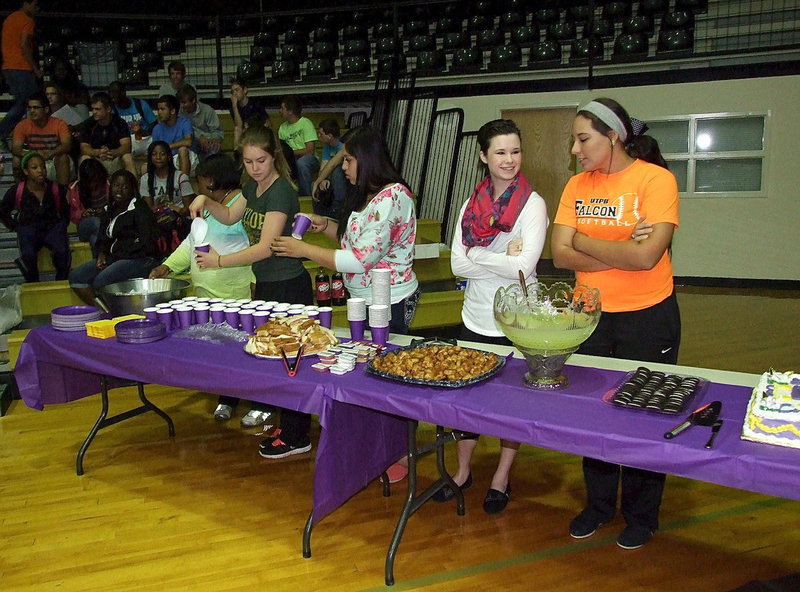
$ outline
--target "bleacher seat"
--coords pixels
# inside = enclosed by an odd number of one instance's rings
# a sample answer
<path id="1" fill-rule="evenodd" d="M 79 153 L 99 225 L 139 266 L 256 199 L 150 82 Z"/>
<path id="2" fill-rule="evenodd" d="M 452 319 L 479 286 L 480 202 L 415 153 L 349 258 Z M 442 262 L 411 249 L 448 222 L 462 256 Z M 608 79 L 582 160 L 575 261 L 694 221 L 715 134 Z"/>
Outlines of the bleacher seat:
<path id="1" fill-rule="evenodd" d="M 247 60 L 241 62 L 237 67 L 236 74 L 237 79 L 244 81 L 249 84 L 263 82 L 264 78 L 264 62 L 254 61 L 245 61 Z M 265 48 L 257 48 L 261 50 Z"/>
<path id="2" fill-rule="evenodd" d="M 422 35 L 416 35 L 410 38 L 408 46 L 408 53 L 414 54 L 425 51 L 431 51 L 436 49 L 436 42 L 434 36 L 427 34 Z"/>
<path id="3" fill-rule="evenodd" d="M 272 31 L 262 31 L 255 34 L 254 36 L 253 45 L 258 46 L 269 47 L 274 49 L 278 42 L 278 36 L 276 32 Z"/>
<path id="4" fill-rule="evenodd" d="M 539 41 L 539 34 L 538 29 L 530 26 L 520 26 L 511 30 L 511 42 L 523 47 L 527 47 L 531 46 Z"/>
<path id="5" fill-rule="evenodd" d="M 329 27 L 322 26 L 324 27 L 318 27 L 313 30 L 312 35 L 314 42 L 327 42 L 336 43 L 338 40 L 338 34 L 336 29 Z"/>
<path id="6" fill-rule="evenodd" d="M 338 58 L 338 44 L 328 41 L 315 41 L 311 48 L 311 57 L 319 59 L 328 59 L 332 60 Z"/>
<path id="7" fill-rule="evenodd" d="M 654 32 L 654 20 L 652 15 L 641 14 L 639 15 L 635 15 L 630 17 L 623 22 L 623 33 L 644 33 L 651 36 Z"/>
<path id="8" fill-rule="evenodd" d="M 285 31 L 284 36 L 284 44 L 299 45 L 308 45 L 308 34 L 305 30 L 301 29 L 293 28 Z"/>
<path id="9" fill-rule="evenodd" d="M 289 59 L 281 59 L 279 60 L 275 60 L 272 65 L 271 79 L 274 81 L 283 81 L 294 80 L 299 77 L 299 65 L 297 61 Z"/>
<path id="10" fill-rule="evenodd" d="M 451 32 L 446 34 L 443 39 L 443 48 L 446 50 L 453 50 L 461 48 L 466 48 L 470 46 L 470 39 L 468 34 L 462 31 L 457 32 Z"/>
<path id="11" fill-rule="evenodd" d="M 508 44 L 492 48 L 490 56 L 489 69 L 493 71 L 506 71 L 519 68 L 521 63 L 521 51 L 520 47 L 514 44 Z"/>
<path id="12" fill-rule="evenodd" d="M 482 48 L 489 48 L 504 44 L 504 34 L 501 30 L 494 28 L 489 29 L 485 29 L 478 32 L 476 36 L 476 44 Z"/>
<path id="13" fill-rule="evenodd" d="M 541 26 L 547 26 L 559 22 L 559 10 L 555 7 L 543 7 L 533 11 L 533 22 Z"/>
<path id="14" fill-rule="evenodd" d="M 171 36 L 162 38 L 160 50 L 163 54 L 178 54 L 184 52 L 186 49 L 185 39 L 178 37 Z"/>
<path id="15" fill-rule="evenodd" d="M 638 10 L 639 14 L 643 14 L 654 15 L 662 13 L 668 10 L 669 6 L 669 0 L 640 0 Z"/>
<path id="16" fill-rule="evenodd" d="M 405 23 L 403 27 L 405 37 L 411 37 L 419 35 L 426 35 L 430 33 L 428 22 L 424 20 L 412 20 Z"/>
<path id="17" fill-rule="evenodd" d="M 380 39 L 394 37 L 395 33 L 394 25 L 390 22 L 380 22 L 373 27 L 373 35 L 376 39 Z"/>
<path id="18" fill-rule="evenodd" d="M 554 23 L 548 26 L 546 30 L 547 32 L 547 38 L 566 43 L 576 38 L 577 29 L 575 23 L 570 21 L 563 21 L 565 22 Z"/>
<path id="19" fill-rule="evenodd" d="M 508 11 L 503 13 L 500 15 L 499 24 L 500 28 L 506 31 L 510 31 L 517 27 L 525 25 L 525 19 L 523 14 L 515 11 Z"/>
<path id="20" fill-rule="evenodd" d="M 621 22 L 630 17 L 632 13 L 632 2 L 624 1 L 608 1 L 603 4 L 602 14 L 604 18 L 617 22 Z"/>
<path id="21" fill-rule="evenodd" d="M 275 59 L 275 50 L 273 46 L 262 46 L 256 45 L 251 47 L 250 54 L 250 61 L 258 64 L 265 65 L 271 62 Z"/>
<path id="22" fill-rule="evenodd" d="M 344 42 L 342 53 L 343 56 L 370 56 L 370 45 L 368 41 L 364 39 L 351 39 Z"/>
<path id="23" fill-rule="evenodd" d="M 602 62 L 604 58 L 604 45 L 601 39 L 595 37 L 587 38 L 585 37 L 580 39 L 574 40 L 571 44 L 570 56 L 569 61 L 570 65 L 577 66 L 584 65 L 588 63 L 590 59 L 595 63 Z"/>
<path id="24" fill-rule="evenodd" d="M 443 36 L 448 33 L 462 31 L 462 19 L 451 16 L 446 16 L 436 20 L 435 29 L 436 33 Z"/>
<path id="25" fill-rule="evenodd" d="M 306 63 L 306 72 L 304 78 L 313 79 L 322 79 L 334 77 L 334 69 L 333 60 L 328 57 L 323 57 L 319 58 L 311 58 Z"/>
<path id="26" fill-rule="evenodd" d="M 622 33 L 615 39 L 612 60 L 615 62 L 631 62 L 640 61 L 647 57 L 648 51 L 648 38 L 642 33 Z"/>
<path id="27" fill-rule="evenodd" d="M 156 39 L 148 37 L 144 37 L 133 40 L 131 44 L 131 50 L 133 54 L 138 54 L 150 52 L 157 52 L 158 50 Z"/>
<path id="28" fill-rule="evenodd" d="M 349 41 L 367 41 L 369 38 L 367 29 L 361 25 L 349 24 L 342 29 L 342 40 L 346 43 Z"/>
<path id="29" fill-rule="evenodd" d="M 693 28 L 694 24 L 693 14 L 687 10 L 676 10 L 665 13 L 662 18 L 661 25 L 662 30 L 680 30 Z"/>
<path id="30" fill-rule="evenodd" d="M 421 51 L 417 54 L 415 71 L 419 74 L 440 74 L 444 72 L 446 63 L 445 56 L 443 51 L 434 49 Z"/>
<path id="31" fill-rule="evenodd" d="M 344 56 L 341 61 L 341 74 L 343 77 L 354 76 L 366 76 L 370 75 L 370 61 L 368 57 L 360 55 L 356 55 L 354 56 Z"/>
<path id="32" fill-rule="evenodd" d="M 661 30 L 658 36 L 656 55 L 663 58 L 673 59 L 692 55 L 694 42 L 693 33 L 691 29 L 678 29 L 674 30 Z"/>
<path id="33" fill-rule="evenodd" d="M 383 37 L 376 40 L 375 55 L 379 57 L 394 55 L 398 48 L 398 41 L 393 37 Z"/>
<path id="34" fill-rule="evenodd" d="M 584 24 L 589 22 L 591 13 L 588 2 L 582 1 L 576 1 L 575 3 L 568 6 L 565 14 L 567 19 L 578 24 Z"/>
<path id="35" fill-rule="evenodd" d="M 265 32 L 278 33 L 281 28 L 277 18 L 273 16 L 264 16 L 261 21 L 261 25 L 260 32 Z"/>
<path id="36" fill-rule="evenodd" d="M 550 68 L 559 66 L 561 62 L 562 54 L 560 43 L 552 39 L 546 39 L 533 46 L 530 51 L 528 66 L 536 68 Z"/>
<path id="37" fill-rule="evenodd" d="M 164 63 L 162 54 L 158 52 L 148 52 L 150 51 L 136 54 L 136 65 L 146 71 L 151 72 L 157 71 L 163 69 Z"/>
<path id="38" fill-rule="evenodd" d="M 467 23 L 467 31 L 472 32 L 477 32 L 491 28 L 494 26 L 494 20 L 483 14 L 476 14 L 469 17 Z"/>
<path id="39" fill-rule="evenodd" d="M 452 67 L 452 71 L 465 72 L 477 72 L 483 67 L 483 58 L 482 51 L 476 47 L 470 47 L 468 48 L 460 48 L 456 50 L 453 56 Z"/>
<path id="40" fill-rule="evenodd" d="M 124 70 L 119 74 L 119 78 L 129 89 L 140 88 L 148 85 L 149 78 L 146 71 L 139 67 L 132 67 Z"/>
<path id="41" fill-rule="evenodd" d="M 306 56 L 306 49 L 305 45 L 295 44 L 289 44 L 287 43 L 280 46 L 280 54 L 281 60 L 287 61 L 291 61 L 298 63 L 305 60 Z"/>
<path id="42" fill-rule="evenodd" d="M 611 20 L 604 18 L 596 18 L 591 22 L 585 25 L 583 36 L 586 37 L 598 37 L 604 39 L 612 39 L 614 36 L 615 30 L 613 22 Z"/>

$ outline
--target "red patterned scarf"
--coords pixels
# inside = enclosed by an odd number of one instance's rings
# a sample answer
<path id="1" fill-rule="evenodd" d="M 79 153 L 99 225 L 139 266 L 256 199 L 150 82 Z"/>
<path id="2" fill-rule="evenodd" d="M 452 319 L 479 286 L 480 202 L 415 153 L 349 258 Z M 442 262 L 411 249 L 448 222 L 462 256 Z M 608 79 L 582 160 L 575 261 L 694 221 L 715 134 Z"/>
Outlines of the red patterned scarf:
<path id="1" fill-rule="evenodd" d="M 477 185 L 466 207 L 461 221 L 462 237 L 462 243 L 467 247 L 478 246 L 487 247 L 500 232 L 509 232 L 514 225 L 520 213 L 526 204 L 532 190 L 529 183 L 521 172 L 499 198 L 495 202 L 492 198 L 493 188 L 489 174 Z"/>

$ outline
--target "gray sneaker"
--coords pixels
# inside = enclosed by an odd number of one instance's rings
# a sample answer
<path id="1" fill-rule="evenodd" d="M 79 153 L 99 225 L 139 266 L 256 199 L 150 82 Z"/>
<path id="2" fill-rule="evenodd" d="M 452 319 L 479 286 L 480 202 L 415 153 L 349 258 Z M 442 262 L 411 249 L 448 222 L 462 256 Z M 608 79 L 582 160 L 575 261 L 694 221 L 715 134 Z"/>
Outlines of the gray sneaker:
<path id="1" fill-rule="evenodd" d="M 252 428 L 261 426 L 271 417 L 272 413 L 268 411 L 251 410 L 241 419 L 241 426 L 247 428 Z"/>
<path id="2" fill-rule="evenodd" d="M 214 419 L 219 422 L 227 421 L 230 420 L 233 412 L 233 407 L 229 405 L 225 404 L 219 404 L 214 412 Z"/>

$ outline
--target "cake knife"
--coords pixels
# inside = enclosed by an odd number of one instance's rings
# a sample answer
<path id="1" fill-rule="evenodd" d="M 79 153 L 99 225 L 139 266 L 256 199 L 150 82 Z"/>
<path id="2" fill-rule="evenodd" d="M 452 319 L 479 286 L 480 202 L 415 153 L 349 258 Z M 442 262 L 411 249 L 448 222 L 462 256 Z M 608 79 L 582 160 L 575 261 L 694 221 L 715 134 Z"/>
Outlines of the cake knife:
<path id="1" fill-rule="evenodd" d="M 715 439 L 724 421 L 717 419 L 712 425 L 712 429 L 710 438 L 706 444 L 705 443 L 705 448 L 712 448 Z"/>

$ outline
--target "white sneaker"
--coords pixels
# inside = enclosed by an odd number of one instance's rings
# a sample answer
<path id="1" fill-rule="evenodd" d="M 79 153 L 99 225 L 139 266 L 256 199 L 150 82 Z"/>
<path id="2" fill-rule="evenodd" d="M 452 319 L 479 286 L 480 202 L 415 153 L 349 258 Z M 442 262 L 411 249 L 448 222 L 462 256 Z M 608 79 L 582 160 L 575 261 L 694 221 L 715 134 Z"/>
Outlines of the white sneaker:
<path id="1" fill-rule="evenodd" d="M 242 417 L 241 424 L 242 427 L 251 428 L 263 425 L 270 417 L 272 413 L 268 411 L 252 410 Z"/>
<path id="2" fill-rule="evenodd" d="M 225 404 L 219 404 L 214 412 L 214 419 L 219 422 L 227 421 L 230 420 L 233 412 L 233 407 L 229 405 Z"/>

